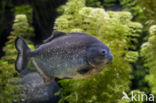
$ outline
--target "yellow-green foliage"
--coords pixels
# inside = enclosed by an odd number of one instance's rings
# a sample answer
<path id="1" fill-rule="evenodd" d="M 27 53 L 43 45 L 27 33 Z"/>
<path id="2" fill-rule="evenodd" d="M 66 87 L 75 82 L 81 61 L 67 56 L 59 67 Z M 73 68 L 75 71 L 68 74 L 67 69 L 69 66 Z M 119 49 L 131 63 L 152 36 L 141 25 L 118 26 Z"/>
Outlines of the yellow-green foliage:
<path id="1" fill-rule="evenodd" d="M 120 0 L 120 4 L 122 5 L 123 10 L 125 10 L 131 12 L 134 17 L 133 20 L 143 23 L 145 23 L 145 22 L 147 19 L 143 11 L 143 8 L 139 5 L 137 5 L 137 0 Z"/>
<path id="2" fill-rule="evenodd" d="M 139 3 L 138 4 L 142 6 L 143 10 L 144 11 L 146 16 L 148 17 L 148 22 L 151 26 L 151 24 L 155 24 L 156 22 L 156 12 L 155 14 L 156 10 L 156 0 L 135 0 Z"/>
<path id="3" fill-rule="evenodd" d="M 32 23 L 32 19 L 31 21 L 32 17 L 32 7 L 29 5 L 24 4 L 24 5 L 15 6 L 14 10 L 16 15 L 21 14 L 25 14 L 27 16 L 29 24 L 30 23 Z"/>
<path id="4" fill-rule="evenodd" d="M 151 88 L 151 92 L 156 95 L 156 25 L 154 25 L 150 27 L 149 34 L 150 34 L 147 42 L 142 45 L 142 47 L 141 51 L 142 55 L 145 59 L 146 64 L 144 65 L 149 68 L 149 75 L 146 76 L 146 80 L 147 80 Z"/>
<path id="5" fill-rule="evenodd" d="M 126 57 L 127 61 L 132 62 L 136 62 L 138 58 L 139 55 L 138 52 L 134 51 L 129 51 L 126 55 Z"/>
<path id="6" fill-rule="evenodd" d="M 19 88 L 20 90 L 19 86 L 15 85 L 16 84 L 12 85 L 13 82 L 14 84 L 16 80 L 16 82 L 19 81 L 19 78 L 16 78 L 15 75 L 16 73 L 14 69 L 14 65 L 12 64 L 11 66 L 7 61 L 1 60 L 0 61 L 0 102 L 3 103 L 11 103 L 12 100 L 18 98 L 18 95 L 15 94 L 19 91 Z"/>
<path id="7" fill-rule="evenodd" d="M 15 99 L 19 98 L 19 95 L 16 94 L 18 94 L 20 90 L 20 86 L 16 84 L 20 79 L 17 75 L 19 75 L 18 74 L 15 69 L 15 62 L 17 54 L 14 43 L 16 38 L 19 37 L 30 37 L 32 33 L 33 32 L 29 31 L 29 24 L 27 23 L 27 19 L 25 15 L 17 15 L 15 18 L 13 26 L 13 31 L 12 31 L 10 36 L 8 38 L 8 42 L 7 40 L 6 45 L 3 49 L 4 53 L 5 51 L 5 56 L 2 57 L 0 61 L 0 103 L 11 103 L 12 100 Z"/>
<path id="8" fill-rule="evenodd" d="M 123 89 L 124 91 L 129 90 L 129 89 L 131 74 L 130 76 L 131 68 L 131 67 L 128 61 L 132 61 L 130 62 L 137 60 L 137 56 L 138 56 L 137 52 L 131 52 L 133 51 L 128 52 L 128 48 L 129 49 L 134 51 L 136 49 L 137 39 L 135 38 L 139 37 L 139 33 L 141 32 L 142 26 L 141 24 L 134 22 L 131 21 L 132 17 L 131 13 L 127 12 L 113 12 L 111 11 L 107 12 L 103 9 L 97 8 L 85 7 L 85 3 L 84 0 L 69 0 L 65 6 L 64 7 L 65 10 L 62 16 L 58 17 L 55 22 L 55 26 L 54 29 L 65 32 L 69 33 L 70 32 L 82 32 L 87 33 L 97 38 L 107 45 L 111 49 L 112 53 L 114 56 L 113 64 L 105 68 L 104 69 L 101 73 L 96 76 L 95 77 L 84 80 L 64 80 L 60 81 L 61 85 L 63 86 L 63 90 L 64 96 L 61 100 L 60 102 L 67 101 L 71 103 L 115 103 L 119 102 L 120 103 L 125 101 L 121 101 L 122 93 Z M 129 56 L 127 61 L 127 59 L 126 55 L 129 53 L 128 56 Z"/>

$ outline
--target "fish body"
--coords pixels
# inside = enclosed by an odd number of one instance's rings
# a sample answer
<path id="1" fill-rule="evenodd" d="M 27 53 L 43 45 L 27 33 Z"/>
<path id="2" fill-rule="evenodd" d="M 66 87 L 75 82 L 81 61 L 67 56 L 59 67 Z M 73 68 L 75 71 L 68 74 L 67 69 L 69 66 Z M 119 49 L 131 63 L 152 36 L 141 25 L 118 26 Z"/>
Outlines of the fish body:
<path id="1" fill-rule="evenodd" d="M 16 41 L 16 47 L 19 52 L 18 59 L 17 57 L 16 64 L 16 68 L 19 72 L 20 71 L 24 69 L 27 63 L 30 58 L 33 58 L 38 66 L 45 75 L 49 77 L 63 78 L 67 78 L 78 79 L 89 77 L 96 74 L 102 70 L 105 66 L 107 64 L 111 62 L 113 58 L 113 57 L 109 48 L 103 43 L 97 39 L 96 38 L 84 33 L 71 33 L 67 34 L 62 32 L 55 31 L 51 37 L 47 39 L 45 43 L 41 45 L 36 49 L 32 51 L 30 50 L 23 39 L 19 38 Z"/>

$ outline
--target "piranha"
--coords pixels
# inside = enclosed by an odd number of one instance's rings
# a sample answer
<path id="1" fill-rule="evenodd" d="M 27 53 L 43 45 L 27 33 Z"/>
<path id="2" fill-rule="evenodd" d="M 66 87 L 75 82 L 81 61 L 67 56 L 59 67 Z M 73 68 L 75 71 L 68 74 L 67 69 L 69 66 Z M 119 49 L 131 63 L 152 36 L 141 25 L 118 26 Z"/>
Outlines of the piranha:
<path id="1" fill-rule="evenodd" d="M 111 53 L 110 49 L 103 43 L 94 37 L 89 35 L 89 34 L 77 32 L 70 33 L 68 34 L 63 32 L 55 31 L 52 34 L 44 43 L 34 50 L 30 50 L 25 41 L 21 38 L 17 38 L 15 42 L 15 45 L 18 52 L 18 56 L 16 60 L 16 65 L 15 63 L 16 70 L 20 72 L 26 68 L 27 64 L 30 59 L 34 62 L 33 63 L 37 70 L 43 78 L 47 81 L 53 80 L 54 78 L 65 79 L 63 78 L 77 79 L 81 79 L 93 76 L 100 72 L 100 71 L 106 67 L 106 65 L 112 62 L 113 56 Z"/>

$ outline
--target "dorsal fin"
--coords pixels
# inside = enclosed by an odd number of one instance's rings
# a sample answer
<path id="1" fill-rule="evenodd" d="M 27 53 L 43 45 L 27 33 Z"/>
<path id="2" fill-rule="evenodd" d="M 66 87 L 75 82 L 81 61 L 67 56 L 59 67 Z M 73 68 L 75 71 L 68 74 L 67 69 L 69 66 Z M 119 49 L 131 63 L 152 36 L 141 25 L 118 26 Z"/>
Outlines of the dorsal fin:
<path id="1" fill-rule="evenodd" d="M 45 43 L 50 42 L 52 40 L 61 36 L 67 35 L 66 34 L 66 33 L 54 30 L 51 36 L 42 42 Z"/>

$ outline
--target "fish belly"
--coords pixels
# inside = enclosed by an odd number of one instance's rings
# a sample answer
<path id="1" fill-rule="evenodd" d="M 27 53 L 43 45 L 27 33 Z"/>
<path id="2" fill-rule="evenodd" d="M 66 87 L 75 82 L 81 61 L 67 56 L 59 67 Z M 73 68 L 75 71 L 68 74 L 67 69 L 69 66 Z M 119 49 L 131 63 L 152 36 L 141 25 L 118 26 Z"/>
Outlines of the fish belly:
<path id="1" fill-rule="evenodd" d="M 80 75 L 79 74 L 77 71 L 82 68 L 86 67 L 86 63 L 87 64 L 85 59 L 82 57 L 74 57 L 66 58 L 62 58 L 56 57 L 58 58 L 50 58 L 46 60 L 46 59 L 35 58 L 35 59 L 39 66 L 43 71 L 46 75 L 59 78 L 74 78 Z"/>

